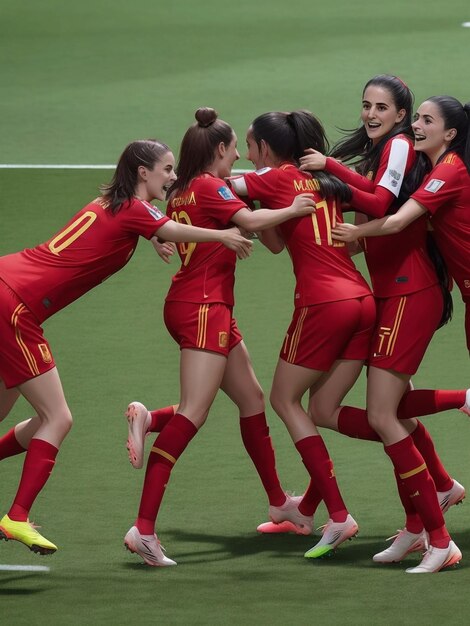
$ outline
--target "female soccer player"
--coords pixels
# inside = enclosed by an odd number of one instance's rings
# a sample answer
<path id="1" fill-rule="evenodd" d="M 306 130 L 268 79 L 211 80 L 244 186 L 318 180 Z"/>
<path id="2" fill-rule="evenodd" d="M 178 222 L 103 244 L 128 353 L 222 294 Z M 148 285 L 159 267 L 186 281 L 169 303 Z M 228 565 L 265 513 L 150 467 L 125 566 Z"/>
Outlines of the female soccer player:
<path id="1" fill-rule="evenodd" d="M 348 188 L 337 179 L 323 172 L 314 175 L 298 170 L 299 160 L 307 147 L 314 146 L 323 152 L 328 146 L 321 123 L 308 111 L 295 111 L 290 113 L 270 112 L 257 117 L 250 126 L 247 136 L 248 156 L 258 170 L 230 180 L 234 190 L 276 211 L 303 191 L 311 190 L 315 196 L 316 212 L 312 215 L 285 223 L 261 236 L 263 243 L 275 254 L 287 247 L 291 258 L 296 279 L 293 319 L 287 331 L 272 384 L 271 401 L 273 407 L 285 424 L 310 476 L 310 486 L 298 506 L 288 511 L 269 511 L 272 522 L 288 521 L 299 527 L 312 524 L 312 499 L 316 504 L 324 499 L 329 515 L 321 540 L 304 555 L 308 558 L 317 558 L 329 553 L 357 532 L 357 524 L 348 511 L 339 491 L 331 459 L 318 430 L 300 403 L 306 391 L 312 388 L 319 391 L 332 385 L 346 393 L 355 381 L 368 354 L 370 339 L 375 320 L 375 303 L 368 286 L 353 264 L 346 247 L 336 245 L 331 238 L 331 229 L 342 220 L 341 203 L 351 197 Z"/>
<path id="2" fill-rule="evenodd" d="M 409 199 L 395 214 L 359 227 L 346 225 L 337 231 L 336 238 L 352 241 L 364 236 L 371 237 L 400 232 L 424 215 L 428 217 L 433 230 L 433 235 L 462 296 L 465 306 L 465 326 L 467 347 L 470 352 L 470 281 L 469 277 L 470 257 L 470 139 L 470 102 L 463 105 L 456 99 L 450 96 L 433 96 L 421 104 L 418 109 L 412 126 L 415 138 L 415 149 L 421 160 L 422 167 L 427 173 L 422 183 Z"/>
<path id="3" fill-rule="evenodd" d="M 49 345 L 40 326 L 48 318 L 121 269 L 129 261 L 141 235 L 150 240 L 157 236 L 179 242 L 219 242 L 243 258 L 249 254 L 251 245 L 236 228 L 227 230 L 199 228 L 172 221 L 150 203 L 152 199 L 164 200 L 167 190 L 176 179 L 173 155 L 167 145 L 154 140 L 143 140 L 130 143 L 121 156 L 111 183 L 102 187 L 100 196 L 81 210 L 51 239 L 35 248 L 0 257 L 1 342 L 0 347 L 0 419 L 4 418 L 21 393 L 34 409 L 36 416 L 19 424 L 0 439 L 0 459 L 27 451 L 17 495 L 9 511 L 0 521 L 0 539 L 20 541 L 36 553 L 47 554 L 55 552 L 57 547 L 41 535 L 29 522 L 28 517 L 31 506 L 48 479 L 53 468 L 59 447 L 72 426 L 72 419 Z"/>
<path id="4" fill-rule="evenodd" d="M 447 474 L 435 451 L 431 438 L 421 423 L 406 424 L 398 419 L 399 405 L 412 375 L 416 372 L 435 330 L 448 319 L 445 303 L 446 291 L 439 284 L 438 277 L 426 252 L 426 220 L 422 214 L 420 219 L 400 235 L 379 240 L 365 240 L 364 248 L 378 306 L 378 320 L 369 361 L 367 404 L 368 422 L 380 437 L 394 466 L 400 496 L 406 512 L 406 526 L 388 549 L 374 556 L 374 561 L 385 562 L 399 561 L 409 552 L 422 548 L 428 536 L 430 547 L 419 567 L 407 569 L 408 573 L 429 573 L 458 562 L 462 555 L 446 530 L 439 503 L 445 508 L 463 499 L 466 490 Z M 333 159 L 316 154 L 303 160 L 303 167 L 325 167 L 347 182 L 352 192 L 352 206 L 372 217 L 395 211 L 409 192 L 410 176 L 415 156 L 408 132 L 411 128 L 412 94 L 401 80 L 387 75 L 380 75 L 368 82 L 363 93 L 362 127 L 340 143 L 333 152 L 334 156 L 344 159 L 359 157 L 359 170 L 364 176 L 353 172 Z M 321 402 L 312 397 L 312 411 L 318 424 L 332 427 L 351 436 L 367 438 L 367 424 L 364 411 L 341 406 L 334 414 L 322 411 Z M 465 402 L 465 392 L 455 392 L 457 407 Z"/>
<path id="5" fill-rule="evenodd" d="M 292 507 L 293 503 L 281 487 L 275 469 L 274 455 L 265 416 L 263 393 L 254 373 L 248 353 L 232 313 L 234 302 L 233 292 L 236 257 L 218 244 L 190 244 L 177 246 L 182 266 L 173 278 L 164 309 L 165 324 L 181 350 L 180 363 L 181 394 L 176 414 L 171 407 L 167 413 L 167 420 L 150 451 L 137 520 L 125 536 L 125 547 L 141 556 L 149 566 L 174 566 L 176 562 L 164 556 L 155 533 L 155 523 L 171 470 L 179 457 L 206 420 L 211 405 L 220 387 L 238 407 L 243 440 L 260 476 L 271 506 L 276 509 Z M 234 162 L 239 158 L 236 135 L 230 126 L 219 118 L 213 108 L 202 108 L 195 111 L 196 123 L 190 127 L 183 138 L 177 170 L 178 178 L 171 189 L 167 215 L 179 223 L 194 224 L 207 228 L 225 228 L 231 223 L 251 232 L 273 227 L 292 218 L 311 214 L 314 209 L 313 195 L 307 193 L 288 202 L 293 205 L 276 212 L 264 209 L 253 212 L 229 188 L 223 178 L 229 177 Z M 160 429 L 149 421 L 147 411 L 135 404 L 128 409 L 130 431 L 128 444 L 131 462 L 138 467 L 142 462 L 144 434 L 150 429 Z"/>

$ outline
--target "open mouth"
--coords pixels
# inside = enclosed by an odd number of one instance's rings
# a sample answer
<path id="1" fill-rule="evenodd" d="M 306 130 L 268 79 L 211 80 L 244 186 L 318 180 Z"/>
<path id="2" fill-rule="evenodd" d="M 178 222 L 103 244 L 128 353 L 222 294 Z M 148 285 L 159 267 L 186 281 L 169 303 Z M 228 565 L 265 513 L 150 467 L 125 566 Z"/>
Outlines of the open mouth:
<path id="1" fill-rule="evenodd" d="M 427 136 L 417 133 L 416 132 L 414 136 L 415 142 L 419 142 L 425 140 Z"/>
<path id="2" fill-rule="evenodd" d="M 381 124 L 380 123 L 368 122 L 367 127 L 372 130 L 379 128 L 380 128 Z"/>

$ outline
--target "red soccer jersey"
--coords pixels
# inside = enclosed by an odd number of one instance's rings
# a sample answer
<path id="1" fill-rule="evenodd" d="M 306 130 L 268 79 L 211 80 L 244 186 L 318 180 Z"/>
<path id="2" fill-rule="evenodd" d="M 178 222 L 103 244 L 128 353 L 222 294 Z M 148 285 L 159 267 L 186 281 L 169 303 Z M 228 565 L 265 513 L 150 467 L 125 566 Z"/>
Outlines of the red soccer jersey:
<path id="1" fill-rule="evenodd" d="M 398 234 L 366 238 L 363 245 L 375 297 L 383 298 L 409 294 L 431 286 L 439 282 L 426 250 L 427 224 L 424 216 Z M 378 169 L 374 179 L 375 184 L 386 188 L 398 197 L 404 176 L 410 171 L 416 157 L 411 140 L 404 135 L 397 135 L 386 143 L 382 153 Z"/>
<path id="2" fill-rule="evenodd" d="M 182 264 L 180 269 L 173 278 L 166 300 L 200 303 L 224 303 L 233 307 L 234 301 L 233 292 L 235 277 L 236 254 L 221 243 L 213 242 L 204 243 L 178 243 L 178 250 Z M 236 197 L 223 180 L 206 173 L 195 178 L 186 190 L 171 199 L 167 207 L 167 216 L 178 222 L 195 226 L 222 230 L 229 226 L 233 215 L 241 209 L 246 207 L 246 203 Z"/>
<path id="3" fill-rule="evenodd" d="M 434 235 L 438 246 L 447 264 L 449 272 L 455 280 L 464 298 L 470 297 L 470 176 L 461 158 L 456 153 L 449 153 L 444 160 L 435 166 L 419 188 L 411 197 L 426 208 L 431 215 L 430 222 L 434 230 Z"/>
<path id="4" fill-rule="evenodd" d="M 354 265 L 344 244 L 332 240 L 331 231 L 335 224 L 343 221 L 340 205 L 332 198 L 324 199 L 318 190 L 318 183 L 307 173 L 299 170 L 292 164 L 283 164 L 277 169 L 266 168 L 243 175 L 249 197 L 254 200 L 259 200 L 263 206 L 273 209 L 277 209 L 289 206 L 297 195 L 308 192 L 313 194 L 316 204 L 316 212 L 311 215 L 287 221 L 277 227 L 285 243 L 291 257 L 296 278 L 295 299 L 295 308 L 365 296 L 370 293 L 369 287 Z"/>
<path id="5" fill-rule="evenodd" d="M 125 205 L 114 215 L 103 206 L 102 200 L 99 197 L 76 214 L 63 229 L 48 241 L 31 249 L 0 257 L 0 276 L 15 292 L 41 323 L 50 316 L 66 306 L 119 270 L 128 262 L 136 247 L 140 234 L 149 240 L 168 219 L 152 204 L 136 199 Z"/>

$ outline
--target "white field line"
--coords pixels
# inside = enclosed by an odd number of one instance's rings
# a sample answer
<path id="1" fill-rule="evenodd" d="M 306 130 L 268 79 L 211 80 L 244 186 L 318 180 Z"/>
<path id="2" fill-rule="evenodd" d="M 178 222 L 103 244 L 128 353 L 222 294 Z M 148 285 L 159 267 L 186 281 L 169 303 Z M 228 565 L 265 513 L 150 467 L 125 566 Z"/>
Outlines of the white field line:
<path id="1" fill-rule="evenodd" d="M 49 572 L 50 568 L 46 566 L 28 565 L 4 565 L 0 564 L 0 571 L 17 571 L 40 572 Z"/>
<path id="2" fill-rule="evenodd" d="M 117 164 L 0 164 L 0 169 L 12 169 L 23 170 L 27 169 L 62 170 L 114 170 Z M 243 169 L 233 169 L 232 174 L 241 174 L 250 171 Z"/>

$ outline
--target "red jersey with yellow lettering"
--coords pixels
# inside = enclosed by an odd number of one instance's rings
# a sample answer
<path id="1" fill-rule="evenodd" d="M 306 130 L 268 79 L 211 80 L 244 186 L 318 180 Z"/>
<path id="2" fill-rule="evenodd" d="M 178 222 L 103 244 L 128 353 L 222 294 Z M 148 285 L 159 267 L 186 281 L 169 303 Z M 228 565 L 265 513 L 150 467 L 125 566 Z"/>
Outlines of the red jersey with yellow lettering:
<path id="1" fill-rule="evenodd" d="M 449 272 L 456 282 L 464 298 L 470 298 L 470 176 L 464 163 L 456 153 L 449 153 L 442 162 L 438 163 L 424 180 L 419 188 L 411 197 L 427 209 L 431 216 L 430 222 L 433 228 L 435 239 L 440 251 L 446 262 Z"/>
<path id="2" fill-rule="evenodd" d="M 101 198 L 97 198 L 76 214 L 63 229 L 48 241 L 30 249 L 0 257 L 0 277 L 19 297 L 40 323 L 78 298 L 119 270 L 129 261 L 137 245 L 140 236 L 150 239 L 168 219 L 152 204 L 135 198 L 122 206 L 116 215 L 107 209 Z"/>
<path id="3" fill-rule="evenodd" d="M 290 254 L 296 279 L 295 298 L 295 308 L 360 297 L 370 294 L 370 290 L 365 280 L 355 267 L 344 244 L 332 240 L 331 229 L 343 220 L 340 204 L 333 198 L 324 198 L 319 192 L 318 184 L 309 173 L 300 171 L 294 164 L 286 163 L 277 168 L 266 168 L 243 175 L 250 200 L 259 200 L 263 206 L 273 209 L 285 208 L 291 204 L 296 195 L 308 192 L 313 194 L 316 204 L 316 212 L 311 215 L 286 221 L 277 227 Z"/>
<path id="4" fill-rule="evenodd" d="M 234 301 L 233 292 L 235 277 L 236 254 L 221 243 L 215 242 L 204 243 L 178 243 L 177 247 L 182 264 L 180 269 L 173 279 L 166 301 L 181 301 L 197 303 L 224 303 L 233 307 Z M 224 181 L 208 173 L 204 173 L 192 180 L 187 189 L 171 198 L 167 206 L 167 216 L 180 223 L 201 227 L 221 230 L 228 227 L 234 214 L 243 208 L 247 208 L 246 203 L 241 200 L 229 189 Z"/>
<path id="5" fill-rule="evenodd" d="M 434 267 L 427 253 L 426 245 L 427 231 L 427 220 L 424 216 L 411 224 L 400 233 L 378 237 L 364 238 L 363 247 L 375 297 L 384 298 L 412 293 L 431 286 L 438 282 Z M 382 152 L 378 169 L 374 179 L 375 184 L 386 188 L 398 197 L 403 179 L 413 166 L 416 156 L 411 139 L 404 135 L 397 135 L 386 143 Z M 358 211 L 362 207 L 357 206 Z"/>

